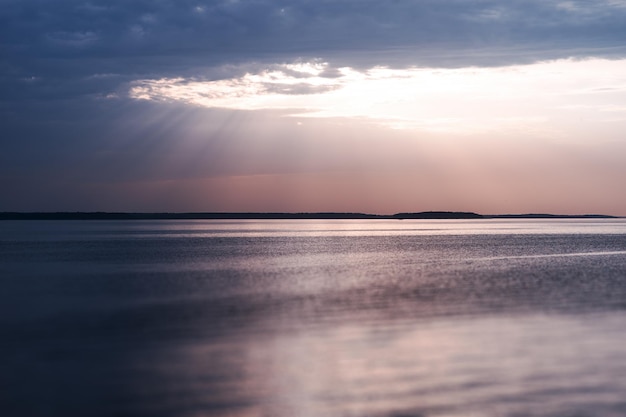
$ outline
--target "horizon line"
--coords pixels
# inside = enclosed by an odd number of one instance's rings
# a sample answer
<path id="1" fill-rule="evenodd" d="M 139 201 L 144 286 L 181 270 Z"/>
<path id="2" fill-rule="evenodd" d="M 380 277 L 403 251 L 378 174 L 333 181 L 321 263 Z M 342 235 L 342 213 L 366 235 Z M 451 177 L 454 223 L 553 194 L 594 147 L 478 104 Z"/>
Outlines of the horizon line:
<path id="1" fill-rule="evenodd" d="M 621 216 L 598 214 L 562 214 L 540 213 L 508 214 L 479 214 L 474 212 L 454 211 L 436 211 L 404 212 L 387 215 L 352 212 L 140 212 L 70 211 L 29 212 L 7 211 L 0 213 L 0 220 L 157 220 L 161 219 L 182 220 L 236 220 L 257 219 L 278 220 L 303 219 L 318 220 L 379 219 L 395 219 L 399 220 L 410 219 L 434 220 L 457 219 L 540 219 L 568 219 L 585 218 L 589 219 L 614 218 L 625 218 Z"/>

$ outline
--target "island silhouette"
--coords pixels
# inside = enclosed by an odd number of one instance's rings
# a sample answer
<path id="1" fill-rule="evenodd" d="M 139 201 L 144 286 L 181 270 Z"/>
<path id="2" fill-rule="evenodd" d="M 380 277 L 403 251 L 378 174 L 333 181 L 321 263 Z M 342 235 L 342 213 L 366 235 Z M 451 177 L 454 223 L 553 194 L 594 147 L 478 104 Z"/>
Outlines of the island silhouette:
<path id="1" fill-rule="evenodd" d="M 533 213 L 525 214 L 505 214 L 485 215 L 472 212 L 440 211 L 424 211 L 411 213 L 400 213 L 388 215 L 357 213 L 327 212 L 305 213 L 255 212 L 188 212 L 176 213 L 164 212 L 158 213 L 124 212 L 0 212 L 0 220 L 170 220 L 253 220 L 257 219 L 278 220 L 307 219 L 311 220 L 374 219 L 395 219 L 399 220 L 410 219 L 535 219 L 556 219 L 563 218 L 567 219 L 594 218 L 618 218 L 618 216 L 595 214 L 569 215 Z"/>

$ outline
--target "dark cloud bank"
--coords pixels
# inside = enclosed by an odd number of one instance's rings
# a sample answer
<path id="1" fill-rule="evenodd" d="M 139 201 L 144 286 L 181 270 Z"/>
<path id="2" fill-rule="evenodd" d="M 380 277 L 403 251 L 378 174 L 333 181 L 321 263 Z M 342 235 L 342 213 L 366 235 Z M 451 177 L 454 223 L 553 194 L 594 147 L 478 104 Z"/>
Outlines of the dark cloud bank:
<path id="1" fill-rule="evenodd" d="M 65 98 L 81 94 L 111 94 L 124 82 L 133 79 L 180 75 L 195 76 L 230 76 L 227 70 L 210 70 L 219 66 L 252 62 L 290 62 L 297 59 L 321 58 L 337 66 L 410 65 L 439 66 L 508 64 L 572 56 L 618 56 L 623 54 L 626 37 L 626 6 L 610 1 L 485 1 L 440 0 L 382 2 L 369 0 L 333 1 L 171 1 L 16 1 L 4 1 L 0 17 L 0 36 L 3 50 L 2 79 L 5 100 L 16 97 Z"/>

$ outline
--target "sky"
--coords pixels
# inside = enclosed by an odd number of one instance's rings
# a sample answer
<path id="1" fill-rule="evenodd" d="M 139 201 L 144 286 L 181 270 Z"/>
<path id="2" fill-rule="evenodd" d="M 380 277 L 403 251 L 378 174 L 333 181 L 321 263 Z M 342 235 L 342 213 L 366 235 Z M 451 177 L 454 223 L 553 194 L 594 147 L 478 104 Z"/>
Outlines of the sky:
<path id="1" fill-rule="evenodd" d="M 0 0 L 0 211 L 283 212 L 353 212 L 387 214 L 433 210 L 470 211 L 486 214 L 511 213 L 605 214 L 626 216 L 626 61 L 626 0 L 386 0 L 141 0 L 54 0 Z"/>

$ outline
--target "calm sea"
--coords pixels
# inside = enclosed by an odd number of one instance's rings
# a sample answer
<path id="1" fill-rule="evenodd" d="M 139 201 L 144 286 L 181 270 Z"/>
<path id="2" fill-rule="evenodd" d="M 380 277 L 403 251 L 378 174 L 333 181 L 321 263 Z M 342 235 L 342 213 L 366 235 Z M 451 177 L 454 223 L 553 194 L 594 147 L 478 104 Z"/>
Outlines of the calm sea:
<path id="1" fill-rule="evenodd" d="M 421 417 L 626 416 L 626 219 L 604 220 L 350 221 L 0 221 L 0 416 L 199 416 L 241 417 L 326 416 Z"/>

